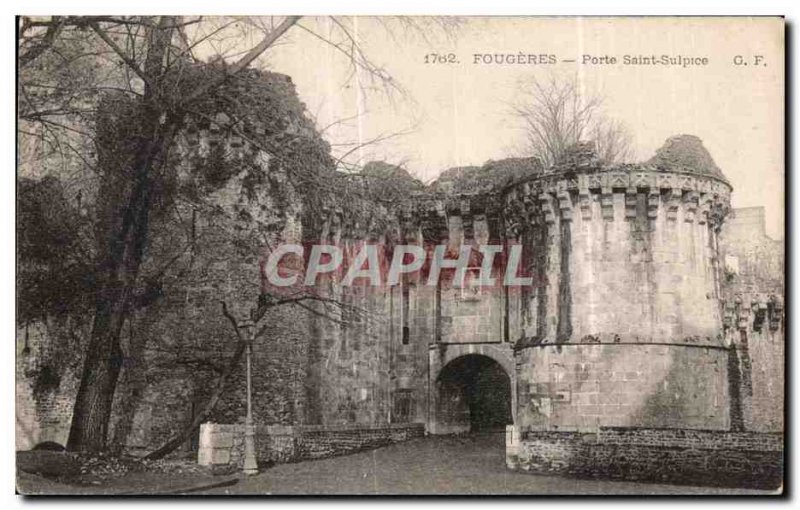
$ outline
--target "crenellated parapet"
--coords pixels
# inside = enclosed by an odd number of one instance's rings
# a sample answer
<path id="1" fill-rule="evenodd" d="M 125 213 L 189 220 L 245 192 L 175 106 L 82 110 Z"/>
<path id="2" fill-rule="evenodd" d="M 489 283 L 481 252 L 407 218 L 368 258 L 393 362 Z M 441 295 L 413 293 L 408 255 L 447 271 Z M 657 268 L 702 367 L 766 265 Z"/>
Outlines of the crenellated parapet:
<path id="1" fill-rule="evenodd" d="M 685 135 L 670 139 L 651 161 L 606 167 L 587 157 L 584 165 L 559 165 L 506 187 L 502 197 L 505 239 L 521 243 L 532 286 L 510 307 L 520 346 L 538 346 L 550 344 L 653 343 L 723 347 L 718 234 L 729 209 L 732 188 L 697 138 Z"/>
<path id="2" fill-rule="evenodd" d="M 433 186 L 413 193 L 387 208 L 396 219 L 400 237 L 412 240 L 421 238 L 427 241 L 441 241 L 457 231 L 460 239 L 477 239 L 476 233 L 488 231 L 488 239 L 515 241 L 528 229 L 534 226 L 551 226 L 565 222 L 588 222 L 639 221 L 652 230 L 658 225 L 679 222 L 707 226 L 712 233 L 718 231 L 730 207 L 731 186 L 722 174 L 691 166 L 691 161 L 668 167 L 662 160 L 605 167 L 590 157 L 587 163 L 562 164 L 544 172 L 529 161 L 530 170 L 511 184 L 477 192 L 454 191 L 442 186 Z M 688 137 L 690 146 L 696 142 Z M 684 138 L 678 145 L 688 143 Z"/>
<path id="3" fill-rule="evenodd" d="M 402 227 L 402 234 L 405 239 L 415 240 L 420 235 L 425 242 L 438 242 L 451 238 L 453 233 L 454 223 L 456 221 L 459 238 L 466 240 L 483 238 L 484 243 L 490 239 L 499 240 L 503 238 L 500 220 L 502 213 L 501 203 L 497 193 L 477 194 L 449 194 L 433 192 L 424 192 L 415 194 L 393 209 Z"/>
<path id="4" fill-rule="evenodd" d="M 738 294 L 723 302 L 723 326 L 726 331 L 740 331 L 761 333 L 768 330 L 773 332 L 780 330 L 783 324 L 783 297 L 776 294 L 752 293 L 746 294 Z"/>
<path id="5" fill-rule="evenodd" d="M 504 197 L 506 226 L 510 237 L 518 236 L 522 226 L 538 223 L 554 224 L 558 218 L 569 223 L 577 216 L 583 221 L 613 221 L 618 218 L 633 220 L 640 214 L 644 214 L 648 220 L 658 220 L 662 215 L 669 223 L 680 219 L 689 223 L 707 224 L 718 231 L 730 206 L 731 186 L 724 180 L 713 176 L 684 173 L 666 173 L 645 165 L 626 165 L 605 170 L 591 169 L 589 173 L 556 173 L 537 177 L 515 185 L 507 189 Z M 615 214 L 615 207 L 624 207 L 624 213 Z M 615 195 L 624 196 L 624 201 L 615 200 Z M 592 206 L 594 202 L 599 203 L 599 209 Z"/>

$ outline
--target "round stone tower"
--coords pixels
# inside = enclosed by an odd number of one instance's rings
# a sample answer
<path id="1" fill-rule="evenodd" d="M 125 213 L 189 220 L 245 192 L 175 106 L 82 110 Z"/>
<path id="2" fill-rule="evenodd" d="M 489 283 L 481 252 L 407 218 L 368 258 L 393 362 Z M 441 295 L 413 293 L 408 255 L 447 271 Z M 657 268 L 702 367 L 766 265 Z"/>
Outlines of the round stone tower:
<path id="1" fill-rule="evenodd" d="M 729 353 L 722 334 L 717 234 L 728 208 L 732 188 L 697 137 L 686 135 L 671 137 L 652 159 L 643 164 L 601 167 L 589 146 L 579 145 L 556 167 L 509 188 L 505 195 L 505 230 L 523 246 L 524 264 L 534 284 L 514 294 L 509 303 L 510 337 L 516 338 L 517 384 L 516 431 L 562 430 L 567 431 L 597 430 L 601 427 L 645 427 L 699 429 L 728 429 L 730 422 L 727 369 Z"/>

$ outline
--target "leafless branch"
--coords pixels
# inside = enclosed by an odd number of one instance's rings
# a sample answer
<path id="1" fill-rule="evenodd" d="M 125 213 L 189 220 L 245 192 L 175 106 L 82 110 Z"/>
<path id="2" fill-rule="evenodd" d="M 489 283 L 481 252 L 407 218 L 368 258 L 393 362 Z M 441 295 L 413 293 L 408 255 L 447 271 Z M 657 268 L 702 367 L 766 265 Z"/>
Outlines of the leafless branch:
<path id="1" fill-rule="evenodd" d="M 91 22 L 89 25 L 96 34 L 113 50 L 128 67 L 132 71 L 147 84 L 150 85 L 150 81 L 143 71 L 139 67 L 137 63 L 130 58 L 99 26 L 96 22 Z"/>
<path id="2" fill-rule="evenodd" d="M 27 66 L 52 46 L 64 26 L 64 20 L 58 16 L 54 16 L 50 24 L 47 25 L 47 29 L 41 41 L 33 45 L 31 49 L 19 56 L 19 68 L 21 69 Z M 20 36 L 29 28 L 36 25 L 28 19 L 26 17 L 23 21 L 23 25 L 20 31 Z"/>
<path id="3" fill-rule="evenodd" d="M 206 82 L 201 84 L 186 96 L 182 103 L 187 104 L 195 100 L 206 92 L 222 83 L 229 75 L 233 75 L 239 72 L 248 66 L 299 20 L 301 16 L 287 16 L 285 20 L 276 28 L 265 36 L 260 43 L 253 48 L 238 61 L 228 68 L 226 75 Z"/>
<path id="4" fill-rule="evenodd" d="M 227 304 L 224 300 L 220 301 L 222 308 L 222 313 L 225 318 L 231 323 L 236 334 L 237 338 L 239 342 L 243 342 L 243 340 L 238 323 L 235 317 L 229 312 Z"/>
<path id="5" fill-rule="evenodd" d="M 602 111 L 602 98 L 597 95 L 581 93 L 576 77 L 566 80 L 558 80 L 552 77 L 548 82 L 533 78 L 523 84 L 521 98 L 518 102 L 511 105 L 511 111 L 519 120 L 527 141 L 529 154 L 539 158 L 544 167 L 548 168 L 558 163 L 568 149 L 581 142 L 591 142 L 595 144 L 597 156 L 603 163 L 610 164 L 622 161 L 630 155 L 630 136 L 622 125 L 607 118 Z"/>

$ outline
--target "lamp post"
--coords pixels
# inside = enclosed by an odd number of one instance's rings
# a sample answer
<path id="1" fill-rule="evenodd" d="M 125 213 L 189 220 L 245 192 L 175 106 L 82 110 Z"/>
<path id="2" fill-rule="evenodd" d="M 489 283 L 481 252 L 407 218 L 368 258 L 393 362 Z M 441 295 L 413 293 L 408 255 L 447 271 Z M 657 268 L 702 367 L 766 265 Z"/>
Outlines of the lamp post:
<path id="1" fill-rule="evenodd" d="M 253 421 L 252 406 L 252 380 L 251 373 L 253 336 L 255 333 L 255 324 L 251 321 L 246 321 L 239 326 L 244 330 L 246 341 L 246 348 L 245 352 L 246 360 L 246 412 L 245 425 L 244 448 L 244 459 L 243 472 L 247 475 L 253 475 L 258 473 L 255 446 L 255 429 Z"/>

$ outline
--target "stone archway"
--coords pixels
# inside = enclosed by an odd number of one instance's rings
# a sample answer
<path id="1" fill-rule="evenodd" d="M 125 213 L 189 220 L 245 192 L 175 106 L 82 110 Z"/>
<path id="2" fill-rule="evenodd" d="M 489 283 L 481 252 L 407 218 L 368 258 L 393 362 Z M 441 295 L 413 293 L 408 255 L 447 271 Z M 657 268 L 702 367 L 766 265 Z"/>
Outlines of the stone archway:
<path id="1" fill-rule="evenodd" d="M 488 431 L 500 432 L 505 430 L 506 425 L 513 423 L 512 412 L 512 379 L 503 366 L 493 358 L 480 354 L 465 354 L 450 360 L 439 372 L 435 380 L 434 395 L 434 432 L 439 434 Z"/>

